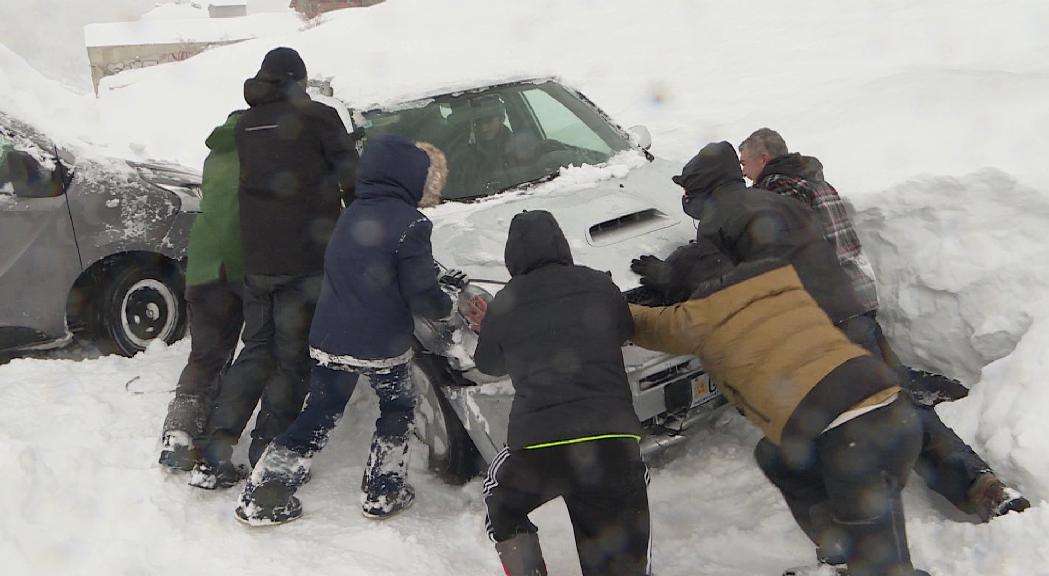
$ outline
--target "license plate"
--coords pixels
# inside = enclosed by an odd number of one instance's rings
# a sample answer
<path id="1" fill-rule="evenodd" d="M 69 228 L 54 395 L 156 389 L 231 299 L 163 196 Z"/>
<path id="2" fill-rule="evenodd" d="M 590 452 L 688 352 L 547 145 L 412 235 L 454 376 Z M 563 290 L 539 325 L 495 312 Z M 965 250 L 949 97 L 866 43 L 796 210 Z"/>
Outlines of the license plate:
<path id="1" fill-rule="evenodd" d="M 704 373 L 695 377 L 692 381 L 692 387 L 693 397 L 692 406 L 697 406 L 705 403 L 718 395 L 716 384 L 710 378 L 708 374 Z"/>

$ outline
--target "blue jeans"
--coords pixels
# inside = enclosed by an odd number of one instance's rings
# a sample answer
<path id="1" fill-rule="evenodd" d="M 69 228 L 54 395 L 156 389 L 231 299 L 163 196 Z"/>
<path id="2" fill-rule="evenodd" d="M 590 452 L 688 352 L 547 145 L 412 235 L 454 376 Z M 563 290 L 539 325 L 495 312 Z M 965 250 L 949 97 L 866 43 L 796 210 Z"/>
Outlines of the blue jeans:
<path id="1" fill-rule="evenodd" d="M 377 420 L 363 485 L 365 492 L 370 499 L 402 490 L 406 478 L 408 454 L 408 435 L 414 418 L 415 396 L 410 377 L 410 362 L 387 368 L 361 368 L 350 371 L 333 369 L 317 365 L 312 369 L 309 394 L 304 410 L 285 432 L 275 439 L 275 443 L 309 459 L 326 445 L 330 434 L 341 418 L 361 375 L 367 376 L 379 399 L 380 414 Z"/>

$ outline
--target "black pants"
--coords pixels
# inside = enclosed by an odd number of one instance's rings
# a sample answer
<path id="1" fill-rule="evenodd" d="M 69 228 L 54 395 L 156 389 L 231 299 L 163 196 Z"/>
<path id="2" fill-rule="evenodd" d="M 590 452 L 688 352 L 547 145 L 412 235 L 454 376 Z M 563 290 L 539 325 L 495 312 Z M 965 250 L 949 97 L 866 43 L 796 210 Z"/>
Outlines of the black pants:
<path id="1" fill-rule="evenodd" d="M 755 458 L 768 479 L 780 489 L 796 521 L 817 546 L 819 557 L 832 563 L 848 563 L 850 576 L 911 576 L 913 572 L 908 549 L 900 494 L 920 450 L 921 432 L 916 409 L 903 397 L 888 406 L 869 412 L 821 434 L 816 440 L 814 457 L 804 464 L 790 465 L 776 446 L 764 438 L 755 449 Z"/>
<path id="2" fill-rule="evenodd" d="M 933 407 L 914 402 L 910 394 L 905 394 L 917 409 L 923 435 L 922 449 L 914 469 L 930 488 L 943 496 L 957 507 L 963 507 L 967 501 L 969 488 L 980 475 L 991 471 L 991 467 L 951 429 L 944 424 Z M 849 319 L 839 324 L 839 328 L 856 344 L 863 347 L 876 357 L 881 358 L 899 375 L 901 384 L 906 391 L 912 382 L 907 369 L 900 362 L 888 345 L 875 316 L 871 313 Z"/>
<path id="3" fill-rule="evenodd" d="M 261 406 L 252 435 L 249 457 L 253 466 L 271 440 L 286 429 L 300 412 L 308 387 L 308 376 L 312 362 L 308 354 L 309 328 L 320 290 L 323 276 L 280 276 L 246 275 L 244 279 L 244 347 L 222 380 L 201 444 L 203 457 L 212 465 L 231 461 L 232 451 L 260 399 Z"/>
<path id="4" fill-rule="evenodd" d="M 583 576 L 613 575 L 638 576 L 650 574 L 650 525 L 647 486 L 648 475 L 636 440 L 615 438 L 530 450 L 511 451 L 505 449 L 492 461 L 484 487 L 484 499 L 487 510 L 486 524 L 489 536 L 494 542 L 503 542 L 522 532 L 537 532 L 536 526 L 529 521 L 528 514 L 543 504 L 558 497 L 564 497 L 572 523 Z"/>
<path id="5" fill-rule="evenodd" d="M 202 433 L 218 382 L 220 372 L 231 362 L 243 325 L 242 286 L 239 281 L 230 284 L 224 277 L 216 281 L 204 284 L 188 286 L 185 291 L 189 314 L 189 328 L 191 339 L 191 349 L 188 360 L 176 387 L 175 398 L 170 402 L 162 432 L 184 431 L 192 438 Z"/>

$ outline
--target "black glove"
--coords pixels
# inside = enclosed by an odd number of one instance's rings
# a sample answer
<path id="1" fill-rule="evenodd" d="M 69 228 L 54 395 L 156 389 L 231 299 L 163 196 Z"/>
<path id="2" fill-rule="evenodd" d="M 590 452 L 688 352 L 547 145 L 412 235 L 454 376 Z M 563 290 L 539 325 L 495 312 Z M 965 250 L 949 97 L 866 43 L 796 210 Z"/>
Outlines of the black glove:
<path id="1" fill-rule="evenodd" d="M 464 271 L 453 269 L 448 269 L 445 273 L 438 278 L 439 284 L 444 288 L 450 289 L 457 292 L 463 290 L 469 282 L 469 278 Z"/>
<path id="2" fill-rule="evenodd" d="M 642 276 L 641 283 L 643 285 L 661 291 L 665 289 L 671 281 L 672 269 L 667 263 L 656 257 L 651 255 L 643 255 L 638 258 L 632 260 L 630 267 L 632 271 Z"/>

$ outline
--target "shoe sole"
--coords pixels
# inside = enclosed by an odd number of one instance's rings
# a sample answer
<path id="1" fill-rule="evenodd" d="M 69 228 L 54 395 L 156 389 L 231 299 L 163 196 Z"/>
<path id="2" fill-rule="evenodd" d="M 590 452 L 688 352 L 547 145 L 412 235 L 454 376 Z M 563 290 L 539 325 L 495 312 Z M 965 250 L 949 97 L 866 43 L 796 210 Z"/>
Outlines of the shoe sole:
<path id="1" fill-rule="evenodd" d="M 243 509 L 239 507 L 234 510 L 234 515 L 238 522 L 246 526 L 255 528 L 260 527 L 276 526 L 290 523 L 302 517 L 301 512 L 298 516 L 290 517 L 285 520 L 277 521 L 268 519 L 256 520 L 251 520 L 242 515 Z"/>
<path id="2" fill-rule="evenodd" d="M 414 498 L 408 505 L 386 514 L 376 514 L 370 513 L 362 509 L 361 514 L 366 518 L 374 520 L 384 520 L 395 516 L 411 508 L 414 504 Z"/>

